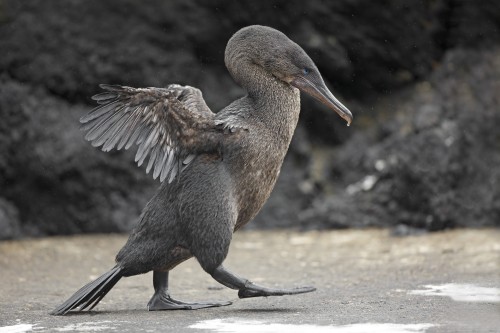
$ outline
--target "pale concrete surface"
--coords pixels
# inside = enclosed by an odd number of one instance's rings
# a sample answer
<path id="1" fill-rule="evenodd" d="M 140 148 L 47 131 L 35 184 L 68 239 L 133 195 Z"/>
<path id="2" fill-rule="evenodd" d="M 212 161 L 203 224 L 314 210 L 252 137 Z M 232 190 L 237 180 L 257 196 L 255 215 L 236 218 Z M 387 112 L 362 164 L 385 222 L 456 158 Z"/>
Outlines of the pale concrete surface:
<path id="1" fill-rule="evenodd" d="M 147 312 L 146 304 L 152 294 L 151 274 L 121 280 L 94 311 L 59 317 L 49 316 L 48 312 L 82 286 L 113 266 L 113 257 L 126 240 L 126 236 L 106 235 L 50 238 L 0 243 L 0 332 L 48 331 L 151 332 L 279 332 L 500 332 L 500 230 L 457 230 L 402 238 L 392 237 L 384 230 L 354 230 L 299 233 L 283 231 L 263 232 L 242 232 L 235 235 L 226 266 L 235 272 L 263 285 L 278 286 L 315 285 L 317 292 L 303 295 L 239 300 L 235 291 L 222 287 L 203 271 L 194 259 L 177 267 L 171 274 L 171 290 L 174 297 L 183 300 L 233 300 L 232 306 L 192 311 Z M 457 300 L 444 295 L 450 290 Z"/>

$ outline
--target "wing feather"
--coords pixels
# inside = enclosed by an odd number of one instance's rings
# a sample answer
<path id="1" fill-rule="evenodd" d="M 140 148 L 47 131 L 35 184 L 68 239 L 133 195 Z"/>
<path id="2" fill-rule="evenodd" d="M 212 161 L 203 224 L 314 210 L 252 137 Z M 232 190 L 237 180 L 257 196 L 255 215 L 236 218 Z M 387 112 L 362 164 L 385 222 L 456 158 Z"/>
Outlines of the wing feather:
<path id="1" fill-rule="evenodd" d="M 115 110 L 116 106 L 121 104 L 117 101 L 112 101 L 111 103 L 105 104 L 94 109 L 87 115 L 81 118 L 79 122 L 85 123 L 89 122 L 89 121 L 100 117 L 109 112 L 111 112 Z"/>
<path id="2" fill-rule="evenodd" d="M 116 122 L 113 126 L 108 129 L 107 134 L 108 138 L 104 144 L 102 148 L 103 151 L 109 151 L 116 146 L 121 137 L 120 135 L 123 135 L 123 132 L 126 127 L 127 122 L 129 117 L 125 115 L 124 115 L 116 121 Z"/>
<path id="3" fill-rule="evenodd" d="M 146 124 L 145 123 L 141 121 L 137 126 L 134 131 L 130 138 L 125 147 L 125 149 L 129 149 L 132 145 L 132 144 L 137 142 L 138 138 L 139 137 L 146 126 Z"/>
<path id="4" fill-rule="evenodd" d="M 168 182 L 171 183 L 173 179 L 174 179 L 178 172 L 178 165 L 179 164 L 175 163 L 174 162 L 173 167 L 170 172 L 170 176 Z"/>
<path id="5" fill-rule="evenodd" d="M 166 160 L 168 158 L 168 154 L 164 151 L 163 151 L 156 160 L 156 162 L 154 166 L 153 177 L 155 179 L 160 175 Z M 161 147 L 162 151 L 163 150 L 167 149 L 165 147 Z M 161 182 L 161 177 L 160 180 Z"/>
<path id="6" fill-rule="evenodd" d="M 159 149 L 157 149 L 161 146 L 155 146 L 151 148 L 151 153 L 149 154 L 150 158 L 146 168 L 146 173 L 149 173 L 154 165 L 157 157 L 158 155 Z"/>
<path id="7" fill-rule="evenodd" d="M 174 154 L 171 151 L 162 169 L 162 171 L 160 177 L 160 181 L 163 182 L 166 178 L 172 169 L 173 159 Z M 173 150 L 169 147 L 167 147 L 167 150 Z"/>
<path id="8" fill-rule="evenodd" d="M 118 144 L 117 145 L 117 150 L 120 150 L 126 146 L 126 144 L 131 138 L 140 120 L 140 119 L 136 114 L 132 113 L 129 119 L 129 121 L 124 128 L 124 130 L 120 140 Z"/>
<path id="9" fill-rule="evenodd" d="M 112 124 L 116 122 L 117 119 L 121 117 L 121 115 L 118 111 L 114 113 L 110 113 L 109 115 L 105 115 L 101 118 L 96 118 L 93 122 L 94 126 L 89 129 L 87 134 L 85 138 L 90 141 L 94 140 L 102 136 Z"/>
<path id="10" fill-rule="evenodd" d="M 205 103 L 199 90 L 188 86 L 172 85 L 166 88 L 135 88 L 123 86 L 103 84 L 99 86 L 105 91 L 91 97 L 99 105 L 79 120 L 82 124 L 81 129 L 86 132 L 85 137 L 93 146 L 100 147 L 104 151 L 109 151 L 113 149 L 129 149 L 134 143 L 138 146 L 134 159 L 140 167 L 149 155 L 149 159 L 146 168 L 147 174 L 152 170 L 153 179 L 160 178 L 161 183 L 167 178 L 169 183 L 201 153 L 210 153 L 218 152 L 223 133 L 215 123 L 215 116 Z"/>

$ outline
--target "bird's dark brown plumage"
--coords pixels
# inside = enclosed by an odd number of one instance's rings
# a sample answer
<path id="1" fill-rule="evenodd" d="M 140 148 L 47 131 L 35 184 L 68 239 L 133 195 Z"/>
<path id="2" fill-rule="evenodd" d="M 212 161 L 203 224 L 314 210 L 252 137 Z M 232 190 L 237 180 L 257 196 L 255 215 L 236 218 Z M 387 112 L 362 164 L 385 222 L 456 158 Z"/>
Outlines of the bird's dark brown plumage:
<path id="1" fill-rule="evenodd" d="M 349 123 L 353 116 L 329 91 L 314 63 L 301 48 L 279 31 L 264 26 L 250 26 L 240 30 L 229 40 L 225 54 L 226 65 L 231 75 L 248 93 L 217 113 L 213 113 L 206 104 L 199 90 L 188 86 L 171 85 L 166 88 L 137 88 L 103 85 L 104 92 L 93 97 L 100 104 L 81 120 L 86 139 L 106 151 L 137 146 L 136 160 L 140 166 L 149 155 L 146 171 L 153 171 L 153 178 L 159 177 L 162 183 L 158 191 L 143 210 L 138 224 L 117 256 L 115 267 L 93 282 L 85 286 L 51 313 L 61 316 L 72 309 L 94 307 L 121 277 L 154 271 L 153 278 L 155 293 L 148 304 L 149 310 L 192 309 L 225 305 L 230 303 L 185 303 L 172 299 L 168 292 L 168 271 L 183 261 L 194 256 L 206 272 L 223 285 L 239 291 L 239 297 L 275 296 L 305 293 L 316 289 L 311 287 L 276 289 L 259 286 L 228 271 L 223 265 L 234 232 L 253 219 L 268 198 L 274 186 L 297 123 L 300 110 L 299 90 L 311 95 L 334 110 Z"/>
<path id="2" fill-rule="evenodd" d="M 176 85 L 172 85 L 164 89 L 156 88 L 135 88 L 119 86 L 100 85 L 107 92 L 92 96 L 100 105 L 93 110 L 87 115 L 81 118 L 82 130 L 87 132 L 85 138 L 95 146 L 102 146 L 102 151 L 109 151 L 115 147 L 119 150 L 123 148 L 128 149 L 134 144 L 138 146 L 135 160 L 140 167 L 149 155 L 146 173 L 153 169 L 153 178 L 160 176 L 161 182 L 168 177 L 169 182 L 194 159 L 194 155 L 189 153 L 201 153 L 214 150 L 222 138 L 221 131 L 216 129 L 215 122 L 215 116 L 206 105 L 198 89 Z"/>

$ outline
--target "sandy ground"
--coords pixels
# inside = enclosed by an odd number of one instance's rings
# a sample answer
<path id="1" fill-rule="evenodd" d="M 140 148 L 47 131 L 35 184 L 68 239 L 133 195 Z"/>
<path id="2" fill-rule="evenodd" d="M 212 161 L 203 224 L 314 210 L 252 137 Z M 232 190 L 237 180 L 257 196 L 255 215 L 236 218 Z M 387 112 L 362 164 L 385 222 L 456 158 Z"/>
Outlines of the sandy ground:
<path id="1" fill-rule="evenodd" d="M 182 332 L 393 332 L 500 332 L 500 230 L 458 230 L 400 238 L 391 236 L 384 230 L 356 230 L 298 233 L 285 231 L 236 233 L 226 265 L 231 270 L 263 285 L 280 286 L 314 285 L 319 289 L 313 293 L 295 296 L 260 298 L 239 300 L 235 291 L 222 287 L 201 269 L 194 259 L 177 267 L 171 274 L 170 283 L 173 296 L 183 300 L 232 300 L 232 306 L 191 311 L 147 312 L 146 305 L 152 294 L 151 274 L 123 279 L 94 310 L 61 317 L 49 316 L 48 312 L 82 286 L 113 266 L 114 256 L 127 238 L 121 235 L 97 235 L 0 242 L 0 332 L 84 331 L 147 332 L 163 331 Z"/>

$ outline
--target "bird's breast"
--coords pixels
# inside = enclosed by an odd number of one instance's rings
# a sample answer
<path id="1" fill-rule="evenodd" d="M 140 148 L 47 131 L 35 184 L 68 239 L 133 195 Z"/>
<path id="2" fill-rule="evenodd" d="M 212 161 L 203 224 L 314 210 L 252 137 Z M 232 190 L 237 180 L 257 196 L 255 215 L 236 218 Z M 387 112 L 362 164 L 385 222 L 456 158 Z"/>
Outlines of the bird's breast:
<path id="1" fill-rule="evenodd" d="M 230 175 L 234 197 L 238 210 L 238 217 L 236 222 L 235 231 L 247 223 L 257 214 L 269 197 L 279 175 L 282 164 L 298 121 L 300 109 L 300 96 L 298 90 L 279 82 L 274 78 L 264 77 L 262 83 L 267 89 L 262 89 L 260 94 L 246 97 L 236 101 L 226 108 L 220 115 L 222 117 L 231 111 L 244 118 L 242 129 L 226 136 L 223 146 L 223 162 Z"/>
<path id="2" fill-rule="evenodd" d="M 288 142 L 282 142 L 273 137 L 272 133 L 267 133 L 263 131 L 254 130 L 255 133 L 247 132 L 231 150 L 227 154 L 225 153 L 223 159 L 230 173 L 233 184 L 234 194 L 238 208 L 238 220 L 237 218 L 235 229 L 239 228 L 250 221 L 257 214 L 269 197 L 273 189 L 280 172 L 283 161 L 288 148 Z"/>

